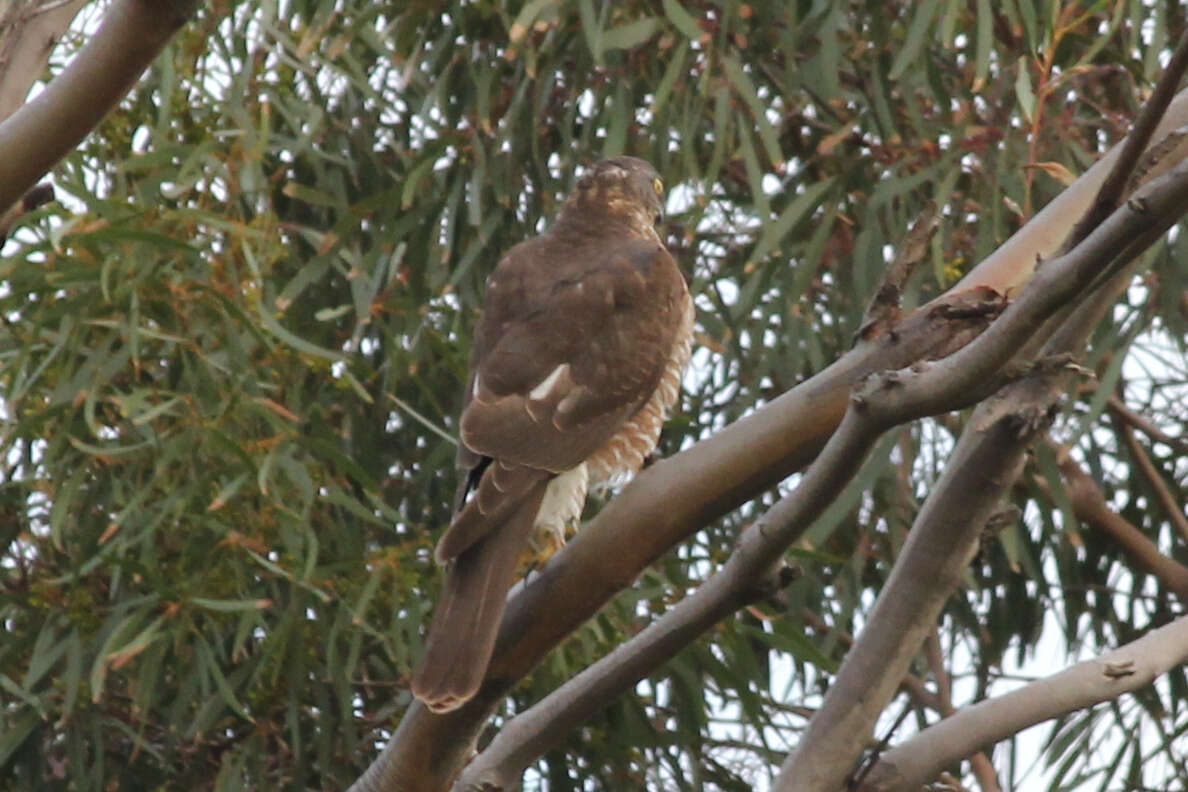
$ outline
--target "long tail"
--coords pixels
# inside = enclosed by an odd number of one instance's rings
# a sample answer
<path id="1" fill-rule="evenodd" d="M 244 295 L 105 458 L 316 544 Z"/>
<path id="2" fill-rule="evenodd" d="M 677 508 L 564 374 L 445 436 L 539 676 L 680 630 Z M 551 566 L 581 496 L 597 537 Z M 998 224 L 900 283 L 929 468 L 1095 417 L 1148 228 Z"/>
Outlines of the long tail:
<path id="1" fill-rule="evenodd" d="M 522 552 L 529 541 L 546 483 L 541 479 L 528 493 L 508 519 L 455 558 L 449 567 L 442 595 L 437 607 L 422 661 L 412 680 L 412 692 L 434 712 L 445 712 L 458 708 L 475 695 L 486 673 L 506 604 L 507 596 Z"/>

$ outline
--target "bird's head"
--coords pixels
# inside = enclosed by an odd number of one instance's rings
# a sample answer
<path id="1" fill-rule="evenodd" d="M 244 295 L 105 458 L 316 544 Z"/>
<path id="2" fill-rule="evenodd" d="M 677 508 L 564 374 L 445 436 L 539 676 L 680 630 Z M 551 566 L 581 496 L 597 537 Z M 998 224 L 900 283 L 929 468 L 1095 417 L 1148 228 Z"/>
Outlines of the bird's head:
<path id="1" fill-rule="evenodd" d="M 653 228 L 662 216 L 664 207 L 664 185 L 654 167 L 644 160 L 627 155 L 600 160 L 579 180 L 574 194 L 567 203 L 564 214 L 576 209 L 587 217 L 604 213 L 627 222 L 642 232 Z"/>

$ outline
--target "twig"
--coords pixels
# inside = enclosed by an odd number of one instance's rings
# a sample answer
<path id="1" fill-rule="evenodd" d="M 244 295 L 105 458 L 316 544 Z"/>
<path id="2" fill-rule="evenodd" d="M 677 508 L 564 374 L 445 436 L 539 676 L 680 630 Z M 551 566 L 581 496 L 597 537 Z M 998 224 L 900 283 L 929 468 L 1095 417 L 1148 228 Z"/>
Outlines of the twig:
<path id="1" fill-rule="evenodd" d="M 945 667 L 940 642 L 939 629 L 935 626 L 925 642 L 925 653 L 937 684 L 940 708 L 939 713 L 942 718 L 952 717 L 956 711 L 952 703 L 952 678 Z M 982 792 L 1001 792 L 1001 786 L 996 772 L 988 756 L 984 752 L 980 751 L 969 757 L 971 768 Z M 1001 516 L 993 515 L 989 522 L 995 522 Z"/>
<path id="2" fill-rule="evenodd" d="M 940 646 L 939 629 L 935 624 L 926 639 L 924 646 L 924 652 L 937 687 L 937 692 L 940 715 L 947 716 L 953 712 L 951 678 L 944 666 L 943 654 Z"/>
<path id="3" fill-rule="evenodd" d="M 881 755 L 889 748 L 891 739 L 912 711 L 911 707 L 904 707 L 903 711 L 871 752 L 868 758 L 846 782 L 846 789 L 853 789 L 860 785 L 875 766 Z"/>
<path id="4" fill-rule="evenodd" d="M 1146 417 L 1127 406 L 1121 399 L 1115 396 L 1110 396 L 1105 404 L 1113 416 L 1120 421 L 1124 422 L 1146 434 L 1151 440 L 1164 444 L 1182 454 L 1188 454 L 1188 441 L 1182 438 L 1169 435 Z"/>
<path id="5" fill-rule="evenodd" d="M 406 412 L 425 427 L 446 441 L 455 446 L 458 446 L 458 440 L 444 429 L 418 411 L 405 401 L 400 399 L 393 394 L 388 394 L 389 398 L 401 409 Z"/>
<path id="6" fill-rule="evenodd" d="M 855 335 L 855 339 L 869 339 L 889 331 L 900 318 L 900 305 L 904 286 L 914 270 L 927 252 L 929 242 L 939 224 L 940 214 L 937 205 L 930 201 L 915 222 L 903 241 L 895 258 L 884 274 L 882 281 L 870 303 L 858 330 Z"/>
<path id="7" fill-rule="evenodd" d="M 970 766 L 981 792 L 1003 792 L 997 772 L 985 751 L 978 751 L 969 757 Z"/>
<path id="8" fill-rule="evenodd" d="M 1138 442 L 1128 427 L 1121 427 L 1116 433 L 1122 441 L 1143 477 L 1154 493 L 1162 509 L 1184 539 L 1188 541 L 1188 518 L 1183 513 L 1181 505 L 1169 489 L 1163 478 L 1144 449 Z"/>

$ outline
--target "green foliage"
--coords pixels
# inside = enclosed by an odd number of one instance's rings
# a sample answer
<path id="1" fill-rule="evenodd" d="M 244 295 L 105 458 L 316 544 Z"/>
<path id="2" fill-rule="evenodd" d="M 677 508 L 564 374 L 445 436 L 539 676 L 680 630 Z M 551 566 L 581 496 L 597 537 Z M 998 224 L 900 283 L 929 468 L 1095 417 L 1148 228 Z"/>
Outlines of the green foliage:
<path id="1" fill-rule="evenodd" d="M 453 424 L 482 282 L 503 250 L 548 225 L 581 166 L 605 154 L 632 153 L 655 162 L 672 192 L 668 244 L 688 272 L 699 310 L 696 363 L 661 449 L 670 454 L 768 401 L 844 353 L 891 250 L 928 200 L 944 208 L 945 220 L 908 298 L 917 303 L 946 288 L 1060 190 L 1061 172 L 1079 173 L 1121 132 L 1158 68 L 1157 50 L 1185 26 L 1180 5 L 951 2 L 579 2 L 364 3 L 216 2 L 187 27 L 123 103 L 53 175 L 61 202 L 37 213 L 0 258 L 0 617 L 0 787 L 11 789 L 339 789 L 357 777 L 410 700 L 406 687 L 440 577 L 429 556 L 453 495 Z M 844 650 L 840 632 L 856 632 L 960 426 L 946 419 L 897 431 L 795 556 L 806 572 L 787 594 L 787 618 L 757 609 L 721 625 L 540 763 L 528 786 L 563 789 L 750 789 L 776 767 Z M 965 650 L 966 700 L 992 692 L 1010 656 L 1024 657 L 1042 636 L 1068 647 L 1117 644 L 1180 610 L 1158 581 L 1133 570 L 1113 542 L 1069 523 L 1051 461 L 1038 459 L 1018 497 L 1028 517 L 986 548 L 945 618 L 946 641 Z M 1095 336 L 1093 366 L 1135 387 L 1133 406 L 1163 426 L 1182 419 L 1185 275 L 1178 243 L 1152 253 L 1153 272 Z M 1153 723 L 1170 758 L 1187 723 L 1183 673 L 1123 710 L 1070 716 L 1051 736 L 1054 789 L 1142 782 Z M 517 711 L 626 638 L 726 559 L 738 531 L 774 494 L 711 526 L 666 559 L 556 653 L 515 694 Z M 1088 395 L 1069 412 L 1083 459 L 1129 519 L 1183 558 L 1184 548 Z M 1171 448 L 1147 449 L 1182 504 L 1187 470 Z M 1131 344 L 1162 360 L 1136 386 L 1120 352 Z M 1101 739 L 1119 746 L 1116 761 L 1092 751 Z M 1027 769 L 1000 762 L 1006 787 Z"/>

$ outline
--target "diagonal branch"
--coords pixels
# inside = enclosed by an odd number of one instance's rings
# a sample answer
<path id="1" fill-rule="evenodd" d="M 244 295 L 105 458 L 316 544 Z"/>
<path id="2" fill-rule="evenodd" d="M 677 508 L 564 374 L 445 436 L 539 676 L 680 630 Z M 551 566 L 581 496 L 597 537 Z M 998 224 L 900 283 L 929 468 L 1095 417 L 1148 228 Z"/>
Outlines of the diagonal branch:
<path id="1" fill-rule="evenodd" d="M 968 707 L 928 728 L 909 740 L 884 754 L 856 792 L 913 792 L 936 776 L 942 768 L 982 748 L 1038 723 L 1107 701 L 1142 688 L 1188 659 L 1188 617 L 1181 617 L 1131 643 L 1006 694 Z"/>
<path id="2" fill-rule="evenodd" d="M 896 256 L 884 276 L 881 284 L 869 304 L 856 335 L 859 338 L 871 338 L 892 329 L 899 319 L 903 291 L 909 278 L 928 251 L 928 245 L 939 225 L 941 214 L 935 203 L 929 202 L 904 239 Z"/>
<path id="3" fill-rule="evenodd" d="M 1064 377 L 1059 370 L 1042 370 L 1008 387 L 976 408 L 941 478 L 916 519 L 903 550 L 868 619 L 868 625 L 846 659 L 816 716 L 811 720 L 796 750 L 783 765 L 776 788 L 782 792 L 831 792 L 843 786 L 881 712 L 892 697 L 898 679 L 910 665 L 949 596 L 960 585 L 964 569 L 976 552 L 982 527 L 998 506 L 1002 494 L 1021 470 L 1027 445 L 1047 426 L 1052 406 L 1061 393 Z"/>
<path id="4" fill-rule="evenodd" d="M 115 0 L 96 33 L 71 62 L 40 94 L 0 123 L 0 208 L 14 205 L 47 172 L 63 157 L 76 147 L 126 93 L 181 26 L 189 19 L 197 5 L 197 0 Z"/>

